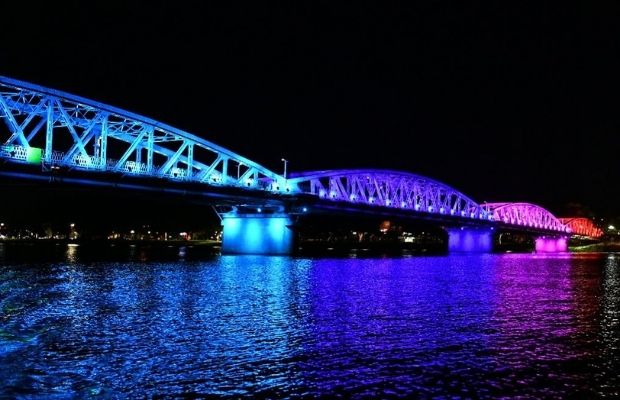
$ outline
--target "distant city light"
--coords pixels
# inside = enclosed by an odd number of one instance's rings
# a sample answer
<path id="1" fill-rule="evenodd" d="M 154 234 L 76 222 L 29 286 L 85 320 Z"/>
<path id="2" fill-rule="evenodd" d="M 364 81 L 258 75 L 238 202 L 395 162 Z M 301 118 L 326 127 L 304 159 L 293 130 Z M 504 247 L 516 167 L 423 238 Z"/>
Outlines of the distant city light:
<path id="1" fill-rule="evenodd" d="M 616 229 L 614 225 L 609 225 L 608 228 L 610 230 L 615 230 Z"/>

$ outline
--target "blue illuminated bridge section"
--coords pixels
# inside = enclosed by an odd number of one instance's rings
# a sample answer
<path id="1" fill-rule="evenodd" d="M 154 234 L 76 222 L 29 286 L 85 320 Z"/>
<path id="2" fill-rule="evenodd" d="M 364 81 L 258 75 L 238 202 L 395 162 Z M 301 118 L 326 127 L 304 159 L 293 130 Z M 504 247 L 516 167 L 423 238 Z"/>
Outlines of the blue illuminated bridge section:
<path id="1" fill-rule="evenodd" d="M 281 201 L 301 195 L 315 199 L 315 204 L 327 204 L 347 210 L 360 207 L 408 214 L 413 217 L 440 217 L 442 221 L 450 221 L 509 227 L 566 235 L 572 230 L 542 207 L 526 203 L 497 203 L 481 205 L 452 187 L 432 179 L 411 173 L 372 169 L 319 171 L 294 174 L 287 178 L 249 159 L 193 134 L 121 109 L 60 91 L 5 77 L 0 77 L 0 157 L 5 163 L 0 170 L 5 176 L 26 176 L 11 173 L 11 165 L 31 166 L 39 174 L 61 170 L 67 173 L 77 172 L 91 176 L 95 179 L 111 174 L 137 178 L 159 179 L 163 183 L 184 182 L 199 186 L 204 193 L 227 188 L 245 192 L 248 197 L 271 198 Z"/>

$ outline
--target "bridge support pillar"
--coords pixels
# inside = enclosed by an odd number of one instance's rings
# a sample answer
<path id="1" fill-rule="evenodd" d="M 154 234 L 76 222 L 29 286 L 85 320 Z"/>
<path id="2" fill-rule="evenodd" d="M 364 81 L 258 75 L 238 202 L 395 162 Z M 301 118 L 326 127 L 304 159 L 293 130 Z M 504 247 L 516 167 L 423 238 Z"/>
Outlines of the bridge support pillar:
<path id="1" fill-rule="evenodd" d="M 535 239 L 535 249 L 536 253 L 551 253 L 564 252 L 568 251 L 568 242 L 567 238 L 563 237 L 548 237 L 542 236 Z"/>
<path id="2" fill-rule="evenodd" d="M 222 253 L 227 254 L 262 254 L 285 255 L 292 254 L 294 242 L 294 233 L 291 228 L 292 222 L 289 215 L 283 214 L 232 214 L 228 215 L 224 214 L 222 217 L 223 235 L 222 242 Z"/>
<path id="3" fill-rule="evenodd" d="M 493 231 L 488 228 L 483 228 L 479 229 L 467 227 L 463 227 L 459 228 L 451 228 L 447 229 L 448 233 L 448 252 L 455 252 L 491 253 L 493 246 L 492 235 Z"/>

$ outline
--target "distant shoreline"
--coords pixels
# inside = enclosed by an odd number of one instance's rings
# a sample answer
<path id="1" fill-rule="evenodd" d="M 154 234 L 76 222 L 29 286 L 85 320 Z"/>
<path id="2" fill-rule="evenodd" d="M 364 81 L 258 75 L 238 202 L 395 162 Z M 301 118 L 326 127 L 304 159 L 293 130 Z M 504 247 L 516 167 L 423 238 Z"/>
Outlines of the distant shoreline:
<path id="1" fill-rule="evenodd" d="M 75 240 L 65 239 L 1 239 L 0 244 L 4 243 L 9 244 L 73 244 L 80 245 L 99 244 L 130 245 L 134 244 L 146 245 L 175 246 L 173 245 L 184 246 L 199 246 L 214 247 L 221 246 L 221 242 L 210 240 L 136 240 L 114 239 L 79 239 Z"/>
<path id="2" fill-rule="evenodd" d="M 206 240 L 137 240 L 115 239 L 79 239 L 75 240 L 65 239 L 35 239 L 0 239 L 0 244 L 10 245 L 25 246 L 41 245 L 45 246 L 68 245 L 76 245 L 89 247 L 94 246 L 144 246 L 157 248 L 174 247 L 193 247 L 207 249 L 219 250 L 222 245 L 222 241 Z M 444 252 L 441 248 L 427 244 L 415 246 L 410 244 L 381 242 L 360 244 L 344 243 L 333 243 L 323 242 L 319 243 L 309 242 L 301 242 L 298 250 L 302 253 L 311 253 L 325 251 L 329 253 L 334 252 L 351 251 L 404 250 L 421 252 L 438 253 Z M 620 242 L 603 242 L 579 246 L 569 246 L 569 252 L 577 253 L 594 252 L 620 252 Z M 531 251 L 523 249 L 514 249 L 513 252 L 522 252 L 526 253 Z M 493 253 L 504 253 L 504 251 L 497 249 Z"/>
<path id="3" fill-rule="evenodd" d="M 601 243 L 597 243 L 580 246 L 569 246 L 569 250 L 572 252 L 620 252 L 620 242 L 603 242 Z"/>

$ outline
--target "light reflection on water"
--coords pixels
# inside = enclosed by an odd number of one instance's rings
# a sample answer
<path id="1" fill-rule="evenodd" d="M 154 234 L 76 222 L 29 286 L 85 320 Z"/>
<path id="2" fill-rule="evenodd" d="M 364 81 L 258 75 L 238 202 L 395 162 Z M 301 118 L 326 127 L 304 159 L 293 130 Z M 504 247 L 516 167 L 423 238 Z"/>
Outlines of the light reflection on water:
<path id="1" fill-rule="evenodd" d="M 338 396 L 346 397 L 449 396 L 492 398 L 504 396 L 545 397 L 593 397 L 618 395 L 620 380 L 615 372 L 620 366 L 620 276 L 617 254 L 544 256 L 511 254 L 469 256 L 324 259 L 245 256 L 218 256 L 192 262 L 184 257 L 175 261 L 105 262 L 84 261 L 81 247 L 70 247 L 61 263 L 0 264 L 0 394 L 7 396 L 145 397 L 197 395 L 301 397 Z M 136 260 L 149 260 L 149 250 L 132 248 Z"/>

